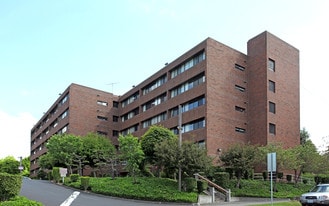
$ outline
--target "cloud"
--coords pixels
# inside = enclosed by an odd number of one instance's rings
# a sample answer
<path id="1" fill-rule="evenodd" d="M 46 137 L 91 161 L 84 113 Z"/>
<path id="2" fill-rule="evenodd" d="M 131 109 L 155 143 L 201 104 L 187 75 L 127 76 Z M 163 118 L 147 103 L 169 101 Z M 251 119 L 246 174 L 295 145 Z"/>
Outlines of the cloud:
<path id="1" fill-rule="evenodd" d="M 30 131 L 33 126 L 33 124 L 37 121 L 31 114 L 26 112 L 18 114 L 17 116 L 6 113 L 0 110 L 0 123 L 1 127 L 0 132 L 2 137 L 0 147 L 0 159 L 4 158 L 8 156 L 12 156 L 18 159 L 21 155 L 23 158 L 30 155 Z"/>

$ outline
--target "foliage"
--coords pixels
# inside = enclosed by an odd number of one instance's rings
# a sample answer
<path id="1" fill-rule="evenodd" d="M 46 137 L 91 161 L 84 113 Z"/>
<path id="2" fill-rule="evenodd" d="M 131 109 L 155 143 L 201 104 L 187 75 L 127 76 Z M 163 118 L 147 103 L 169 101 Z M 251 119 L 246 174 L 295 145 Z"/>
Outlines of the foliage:
<path id="1" fill-rule="evenodd" d="M 9 200 L 4 202 L 0 202 L 0 206 L 43 206 L 43 204 L 39 202 L 32 200 L 30 200 L 25 197 L 19 196 L 15 196 L 17 197 L 12 198 Z"/>
<path id="2" fill-rule="evenodd" d="M 139 166 L 142 161 L 144 158 L 144 154 L 139 141 L 138 138 L 133 136 L 129 134 L 130 135 L 124 136 L 120 136 L 119 139 L 119 146 L 121 154 L 121 158 L 127 162 L 126 168 L 134 179 L 134 183 L 137 183 L 136 178 L 137 174 L 140 170 L 139 171 Z"/>
<path id="3" fill-rule="evenodd" d="M 226 151 L 221 154 L 220 159 L 224 164 L 224 166 L 228 167 L 233 169 L 237 178 L 237 183 L 236 187 L 240 187 L 240 181 L 244 173 L 247 172 L 253 168 L 255 164 L 257 153 L 256 154 L 257 149 L 255 145 L 252 145 L 248 144 L 246 145 L 236 144 L 232 146 Z"/>
<path id="4" fill-rule="evenodd" d="M 159 144 L 164 140 L 168 139 L 172 139 L 177 138 L 175 134 L 171 131 L 168 129 L 161 126 L 156 125 L 152 125 L 147 131 L 141 138 L 141 146 L 146 158 L 148 162 L 153 163 L 155 160 L 155 154 L 154 156 L 155 150 L 155 146 Z"/>
<path id="5" fill-rule="evenodd" d="M 80 176 L 77 174 L 71 174 L 70 176 L 70 180 L 73 182 L 77 182 L 78 181 Z"/>
<path id="6" fill-rule="evenodd" d="M 90 177 L 86 176 L 84 176 L 80 178 L 81 185 L 84 190 L 86 191 L 90 185 Z"/>
<path id="7" fill-rule="evenodd" d="M 190 193 L 177 190 L 177 181 L 171 179 L 165 178 L 143 177 L 138 178 L 138 187 L 133 181 L 133 177 L 119 177 L 114 180 L 110 178 L 90 178 L 90 183 L 91 191 L 95 193 L 112 196 L 126 198 L 130 199 L 143 200 L 165 202 L 186 202 L 193 203 L 197 202 L 197 192 L 192 192 Z M 80 188 L 80 183 L 71 183 L 68 185 L 76 188 Z"/>
<path id="8" fill-rule="evenodd" d="M 182 173 L 184 173 L 191 177 L 196 173 L 207 170 L 211 167 L 212 163 L 212 158 L 208 157 L 204 148 L 201 148 L 197 145 L 187 141 L 183 142 L 181 148 L 179 148 L 177 138 L 171 138 L 173 139 L 164 140 L 159 144 L 155 146 L 156 165 L 164 169 L 168 173 L 172 174 L 177 171 L 180 166 L 182 170 Z"/>
<path id="9" fill-rule="evenodd" d="M 207 189 L 208 183 L 207 182 L 202 180 L 198 180 L 197 183 L 197 188 L 198 194 L 200 194 L 205 190 Z"/>
<path id="10" fill-rule="evenodd" d="M 231 180 L 231 187 L 232 196 L 239 197 L 257 197 L 266 198 L 270 197 L 270 181 L 248 180 L 241 180 L 241 187 L 239 188 L 234 187 L 234 184 L 235 186 L 237 180 Z M 277 182 L 276 185 L 277 192 L 274 192 L 273 195 L 274 198 L 295 198 L 308 191 L 313 188 L 314 185 L 300 184 L 294 185 L 296 184 L 291 183 Z"/>
<path id="11" fill-rule="evenodd" d="M 20 172 L 18 168 L 19 166 L 19 161 L 17 161 L 13 156 L 9 156 L 2 159 L 0 159 L 0 172 L 12 174 L 19 174 L 19 172 Z"/>
<path id="12" fill-rule="evenodd" d="M 58 167 L 53 167 L 52 172 L 52 176 L 56 183 L 60 181 L 61 176 L 60 175 L 60 168 Z"/>
<path id="13" fill-rule="evenodd" d="M 183 185 L 184 191 L 188 192 L 192 192 L 196 189 L 197 185 L 197 182 L 195 178 L 193 177 L 187 177 L 183 179 Z"/>
<path id="14" fill-rule="evenodd" d="M 205 148 L 199 147 L 198 145 L 191 142 L 184 141 L 182 144 L 180 157 L 179 161 L 180 167 L 181 165 L 182 172 L 188 174 L 189 176 L 193 176 L 196 173 L 207 170 L 211 167 L 212 163 L 212 159 L 208 156 L 207 157 L 207 152 Z"/>
<path id="15" fill-rule="evenodd" d="M 75 155 L 80 153 L 82 148 L 82 141 L 80 137 L 72 135 L 73 134 L 62 134 L 60 135 L 56 134 L 51 137 L 48 141 L 47 147 L 48 151 L 49 154 L 59 163 L 61 163 L 65 165 L 68 169 L 70 174 L 72 174 L 72 166 L 74 166 L 74 161 Z"/>
<path id="16" fill-rule="evenodd" d="M 229 177 L 229 173 L 225 172 L 217 172 L 214 174 L 214 178 L 213 182 L 220 186 L 224 188 L 228 188 L 229 186 L 230 179 Z"/>
<path id="17" fill-rule="evenodd" d="M 82 152 L 85 156 L 88 161 L 89 166 L 94 167 L 94 176 L 96 176 L 96 172 L 98 172 L 102 175 L 107 173 L 108 170 L 111 174 L 113 179 L 114 178 L 116 170 L 115 165 L 117 158 L 116 151 L 114 145 L 105 137 L 101 135 L 92 133 L 89 133 L 89 134 L 82 138 L 83 145 L 83 149 Z"/>
<path id="18" fill-rule="evenodd" d="M 22 164 L 23 168 L 22 175 L 25 176 L 29 176 L 30 174 L 30 157 L 26 157 L 22 159 Z"/>
<path id="19" fill-rule="evenodd" d="M 49 152 L 45 154 L 41 156 L 40 155 L 38 162 L 41 169 L 52 169 L 52 168 L 55 164 L 56 161 L 49 151 L 47 151 Z"/>
<path id="20" fill-rule="evenodd" d="M 303 145 L 308 141 L 310 140 L 310 135 L 306 129 L 304 127 L 301 131 L 300 129 L 300 144 Z"/>
<path id="21" fill-rule="evenodd" d="M 22 183 L 22 176 L 5 173 L 0 173 L 0 201 L 5 201 L 18 195 L 20 191 Z"/>

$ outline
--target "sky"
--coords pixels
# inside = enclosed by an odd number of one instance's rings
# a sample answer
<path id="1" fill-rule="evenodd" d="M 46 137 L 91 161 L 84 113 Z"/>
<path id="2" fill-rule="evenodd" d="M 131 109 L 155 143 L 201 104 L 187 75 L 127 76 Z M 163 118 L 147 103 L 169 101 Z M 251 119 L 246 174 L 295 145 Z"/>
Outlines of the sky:
<path id="1" fill-rule="evenodd" d="M 307 130 L 313 143 L 320 149 L 329 142 L 328 118 L 329 114 L 329 101 L 327 79 L 329 75 L 329 65 L 324 60 L 328 59 L 329 37 L 329 11 L 329 1 L 322 0 L 170 0 L 30 0 L 0 0 L 0 133 L 1 137 L 0 148 L 0 159 L 8 156 L 27 157 L 30 153 L 30 130 L 65 89 L 72 83 L 79 84 L 119 95 L 123 94 L 162 68 L 165 63 L 172 61 L 208 37 L 213 38 L 222 43 L 246 54 L 248 40 L 266 30 L 300 50 L 300 77 L 301 127 Z"/>

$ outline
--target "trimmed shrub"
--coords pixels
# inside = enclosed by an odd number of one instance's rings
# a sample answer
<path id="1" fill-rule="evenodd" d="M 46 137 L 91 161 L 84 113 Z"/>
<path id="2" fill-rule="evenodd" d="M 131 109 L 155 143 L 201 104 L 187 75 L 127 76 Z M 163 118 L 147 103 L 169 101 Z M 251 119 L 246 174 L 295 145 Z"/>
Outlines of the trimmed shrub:
<path id="1" fill-rule="evenodd" d="M 198 180 L 197 183 L 197 190 L 199 194 L 203 192 L 203 191 L 207 189 L 208 183 L 204 181 L 200 180 Z"/>
<path id="2" fill-rule="evenodd" d="M 0 173 L 0 201 L 5 201 L 18 195 L 20 191 L 22 183 L 22 176 L 18 175 L 14 175 L 5 173 Z"/>
<path id="3" fill-rule="evenodd" d="M 79 179 L 79 174 L 71 174 L 70 176 L 70 180 L 73 182 L 77 182 Z"/>
<path id="4" fill-rule="evenodd" d="M 43 204 L 39 202 L 27 199 L 26 197 L 16 196 L 18 197 L 13 198 L 8 201 L 2 202 L 1 201 L 0 206 L 43 206 Z"/>
<path id="5" fill-rule="evenodd" d="M 59 170 L 59 167 L 53 167 L 52 172 L 52 176 L 55 182 L 58 183 L 59 182 L 61 178 Z"/>
<path id="6" fill-rule="evenodd" d="M 184 181 L 185 191 L 188 192 L 193 192 L 194 190 L 197 186 L 197 182 L 195 178 L 191 177 L 186 177 L 185 179 L 184 177 L 183 183 Z"/>
<path id="7" fill-rule="evenodd" d="M 218 185 L 224 188 L 229 188 L 230 180 L 230 174 L 226 172 L 216 172 L 214 176 L 215 181 L 214 182 Z"/>
<path id="8" fill-rule="evenodd" d="M 80 181 L 81 185 L 85 191 L 89 188 L 90 184 L 90 177 L 86 176 L 84 176 L 80 178 Z"/>

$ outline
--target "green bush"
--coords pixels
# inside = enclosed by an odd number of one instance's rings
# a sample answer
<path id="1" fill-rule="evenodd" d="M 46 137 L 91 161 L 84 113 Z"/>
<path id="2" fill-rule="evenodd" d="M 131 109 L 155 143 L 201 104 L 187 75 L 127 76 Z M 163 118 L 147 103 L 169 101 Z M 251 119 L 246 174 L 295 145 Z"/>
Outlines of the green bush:
<path id="1" fill-rule="evenodd" d="M 80 178 L 81 185 L 85 191 L 89 188 L 90 184 L 90 177 L 86 176 L 84 176 Z"/>
<path id="2" fill-rule="evenodd" d="M 43 206 L 43 204 L 39 202 L 27 199 L 26 197 L 17 196 L 17 197 L 11 199 L 7 201 L 3 202 L 0 203 L 0 206 Z"/>
<path id="3" fill-rule="evenodd" d="M 197 190 L 200 195 L 205 189 L 206 191 L 208 184 L 208 183 L 204 181 L 200 180 L 198 180 L 197 183 Z"/>
<path id="4" fill-rule="evenodd" d="M 156 201 L 165 202 L 176 202 L 193 203 L 197 202 L 197 198 L 198 196 L 196 192 L 192 192 L 190 193 L 182 191 L 178 191 L 178 183 L 176 180 L 165 178 L 139 177 L 138 180 L 139 184 L 137 185 L 133 183 L 133 177 L 119 177 L 113 180 L 109 178 L 90 178 L 91 191 L 95 193 L 106 195 L 119 197 L 124 198 L 140 200 Z M 75 183 L 71 183 L 70 186 L 74 186 L 76 189 L 80 187 Z"/>
<path id="5" fill-rule="evenodd" d="M 183 183 L 185 186 L 185 191 L 188 192 L 193 192 L 194 190 L 197 186 L 197 182 L 195 178 L 191 177 L 186 177 L 185 179 L 184 177 Z"/>
<path id="6" fill-rule="evenodd" d="M 47 173 L 43 170 L 39 170 L 37 174 L 37 176 L 38 178 L 43 180 L 47 179 Z"/>
<path id="7" fill-rule="evenodd" d="M 229 180 L 230 174 L 226 172 L 216 172 L 214 176 L 214 183 L 215 183 L 221 187 L 226 188 L 230 187 L 229 186 L 230 178 Z"/>
<path id="8" fill-rule="evenodd" d="M 61 178 L 60 174 L 59 167 L 53 167 L 52 172 L 52 176 L 55 182 L 58 183 L 59 182 Z"/>
<path id="9" fill-rule="evenodd" d="M 70 176 L 70 180 L 73 182 L 77 182 L 79 179 L 79 174 L 71 174 Z"/>
<path id="10" fill-rule="evenodd" d="M 22 183 L 22 176 L 18 175 L 14 175 L 5 173 L 0 173 L 0 201 L 5 201 L 18 195 L 20 191 Z"/>

